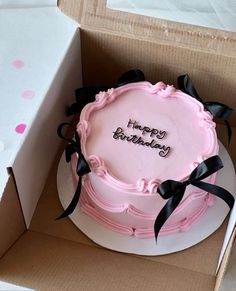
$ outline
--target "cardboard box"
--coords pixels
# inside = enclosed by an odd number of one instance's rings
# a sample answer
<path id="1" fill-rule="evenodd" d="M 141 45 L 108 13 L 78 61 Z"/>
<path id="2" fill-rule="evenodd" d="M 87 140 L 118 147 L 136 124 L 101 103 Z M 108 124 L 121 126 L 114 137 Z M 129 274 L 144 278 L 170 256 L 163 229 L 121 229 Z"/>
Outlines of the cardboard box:
<path id="1" fill-rule="evenodd" d="M 69 219 L 55 221 L 55 217 L 62 211 L 57 195 L 56 182 L 56 174 L 58 162 L 63 150 L 63 144 L 57 155 L 41 196 L 29 228 L 3 257 L 0 262 L 0 280 L 38 290 L 199 290 L 218 290 L 224 273 L 233 243 L 235 233 L 234 220 L 226 238 L 226 248 L 217 275 L 216 271 L 220 254 L 226 231 L 227 221 L 211 236 L 197 245 L 184 251 L 170 255 L 153 257 L 137 256 L 108 251 L 94 244 L 73 225 Z M 95 84 L 112 84 L 122 72 L 131 68 L 140 68 L 145 72 L 147 79 L 153 82 L 161 80 L 167 83 L 176 85 L 176 76 L 188 72 L 193 80 L 201 96 L 206 100 L 213 100 L 223 102 L 236 109 L 236 85 L 234 79 L 236 68 L 235 34 L 226 32 L 162 20 L 106 9 L 105 0 L 77 1 L 68 1 L 62 0 L 58 2 L 61 10 L 72 17 L 80 23 L 83 77 L 84 85 Z M 9 227 L 6 213 L 3 220 L 5 224 L 0 228 L 2 240 L 1 244 L 5 250 L 24 230 L 23 217 L 16 199 L 9 199 L 11 208 L 14 200 L 19 210 L 15 214 L 19 219 L 12 217 L 12 222 L 17 220 L 13 238 L 5 232 Z M 234 162 L 236 162 L 236 152 L 234 148 L 236 141 L 236 118 L 235 113 L 231 120 L 234 132 L 229 151 Z M 64 107 L 65 99 L 58 94 L 56 108 Z M 57 119 L 53 118 L 57 110 L 52 110 L 48 122 L 56 123 Z M 219 135 L 221 140 L 225 141 L 225 129 L 220 130 Z M 17 196 L 17 190 L 9 190 L 5 189 L 5 196 L 9 197 L 11 191 Z M 28 211 L 32 211 L 33 207 L 28 204 Z M 59 80 L 58 85 L 62 87 L 63 81 Z M 37 137 L 31 136 L 31 142 Z M 74 84 L 69 84 L 70 91 Z M 73 60 L 69 65 L 73 66 Z"/>

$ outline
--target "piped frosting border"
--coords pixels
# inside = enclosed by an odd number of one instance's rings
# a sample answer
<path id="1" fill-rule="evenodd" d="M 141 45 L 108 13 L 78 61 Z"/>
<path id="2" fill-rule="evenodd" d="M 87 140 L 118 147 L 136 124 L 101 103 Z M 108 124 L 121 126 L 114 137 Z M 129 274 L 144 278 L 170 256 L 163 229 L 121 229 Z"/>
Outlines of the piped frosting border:
<path id="1" fill-rule="evenodd" d="M 195 99 L 169 85 L 164 84 L 163 82 L 159 82 L 154 85 L 145 81 L 146 82 L 132 83 L 116 88 L 109 89 L 108 91 L 97 94 L 95 102 L 87 104 L 81 112 L 80 121 L 76 127 L 81 139 L 81 145 L 82 151 L 93 172 L 106 183 L 119 190 L 133 192 L 134 194 L 141 193 L 146 193 L 155 194 L 157 188 L 161 182 L 158 178 L 149 180 L 142 177 L 133 183 L 127 183 L 119 179 L 112 174 L 102 159 L 96 155 L 92 155 L 88 156 L 86 149 L 86 143 L 91 131 L 91 127 L 89 122 L 89 118 L 92 113 L 103 108 L 114 101 L 118 97 L 122 94 L 130 90 L 138 89 L 145 90 L 149 93 L 158 95 L 158 97 L 164 98 L 169 97 L 188 98 L 198 109 L 201 116 L 200 126 L 201 125 L 205 127 L 207 126 L 209 130 L 209 145 L 207 150 L 199 156 L 197 160 L 193 162 L 189 170 L 190 173 L 197 165 L 210 156 L 218 152 L 218 146 L 215 128 L 215 124 L 211 115 L 209 112 L 205 111 L 203 105 Z M 176 180 L 182 181 L 190 175 L 176 176 Z"/>

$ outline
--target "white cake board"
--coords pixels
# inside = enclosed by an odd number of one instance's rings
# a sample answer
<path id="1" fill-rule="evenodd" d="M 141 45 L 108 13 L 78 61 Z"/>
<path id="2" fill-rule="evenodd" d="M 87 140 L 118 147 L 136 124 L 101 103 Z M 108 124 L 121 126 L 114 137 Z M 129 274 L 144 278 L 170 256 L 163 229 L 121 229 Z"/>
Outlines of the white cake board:
<path id="1" fill-rule="evenodd" d="M 180 251 L 195 245 L 205 239 L 218 229 L 221 225 L 229 212 L 229 207 L 224 201 L 217 197 L 214 206 L 208 208 L 207 212 L 202 216 L 198 222 L 194 223 L 189 231 L 185 232 L 181 232 L 165 236 L 159 236 L 156 244 L 154 237 L 152 238 L 142 239 L 117 233 L 111 230 L 106 228 L 92 219 L 81 211 L 78 206 L 69 217 L 76 226 L 87 236 L 96 243 L 106 248 L 120 252 L 144 255 L 162 255 Z M 57 176 L 57 183 L 60 201 L 64 209 L 68 206 L 74 194 L 70 164 L 66 163 L 64 154 L 63 154 L 59 164 Z M 234 195 L 236 188 L 234 167 L 230 157 L 223 145 L 219 141 L 220 147 L 219 156 L 221 157 L 224 167 L 217 174 L 216 184 L 225 188 L 232 194 Z"/>

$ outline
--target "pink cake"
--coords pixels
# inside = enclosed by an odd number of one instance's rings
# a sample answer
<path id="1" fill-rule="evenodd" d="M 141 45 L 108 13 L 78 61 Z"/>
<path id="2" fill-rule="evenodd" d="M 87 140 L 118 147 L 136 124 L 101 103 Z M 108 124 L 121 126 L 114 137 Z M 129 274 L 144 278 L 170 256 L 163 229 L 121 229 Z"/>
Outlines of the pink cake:
<path id="1" fill-rule="evenodd" d="M 162 82 L 153 85 L 148 82 L 138 82 L 129 84 L 97 94 L 95 102 L 87 104 L 82 111 L 77 128 L 81 141 L 82 152 L 91 169 L 89 174 L 83 177 L 83 186 L 80 199 L 80 209 L 90 217 L 113 231 L 142 238 L 154 236 L 153 228 L 156 217 L 167 201 L 161 198 L 156 189 L 160 183 L 168 179 L 179 181 L 187 179 L 194 168 L 204 160 L 218 153 L 218 145 L 214 122 L 210 113 L 204 110 L 203 105 L 195 99 L 171 86 L 166 85 Z M 215 203 L 212 195 L 193 186 L 189 185 L 180 204 L 161 229 L 160 235 L 165 235 L 180 231 L 185 231 L 207 211 L 208 207 Z M 78 180 L 75 168 L 78 159 L 75 153 L 72 158 L 72 169 L 75 188 Z M 215 174 L 203 180 L 210 183 L 215 183 Z"/>

